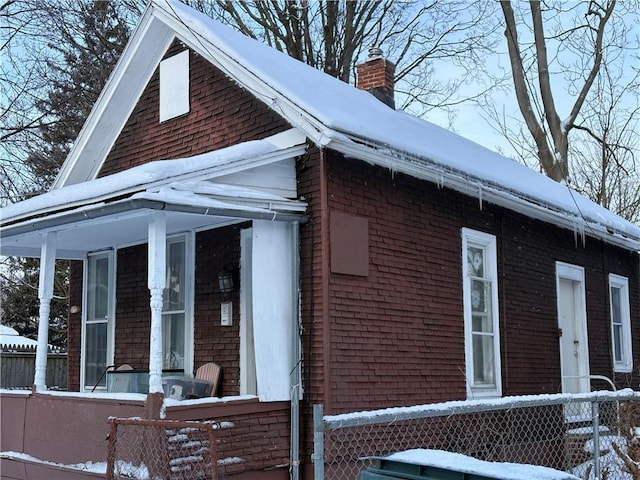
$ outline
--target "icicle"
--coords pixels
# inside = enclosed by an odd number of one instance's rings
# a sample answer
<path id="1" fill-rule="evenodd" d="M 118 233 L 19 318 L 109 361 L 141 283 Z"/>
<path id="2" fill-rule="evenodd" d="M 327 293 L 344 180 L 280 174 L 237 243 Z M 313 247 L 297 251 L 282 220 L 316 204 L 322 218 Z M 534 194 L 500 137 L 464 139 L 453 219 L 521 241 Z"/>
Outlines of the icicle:
<path id="1" fill-rule="evenodd" d="M 439 176 L 437 187 L 441 190 L 444 188 L 444 177 L 441 173 Z"/>
<path id="2" fill-rule="evenodd" d="M 578 248 L 578 226 L 576 222 L 573 223 L 574 242 L 576 248 Z"/>
<path id="3" fill-rule="evenodd" d="M 479 186 L 479 190 L 478 194 L 479 204 L 480 211 L 484 210 L 483 209 L 483 191 L 482 186 Z"/>

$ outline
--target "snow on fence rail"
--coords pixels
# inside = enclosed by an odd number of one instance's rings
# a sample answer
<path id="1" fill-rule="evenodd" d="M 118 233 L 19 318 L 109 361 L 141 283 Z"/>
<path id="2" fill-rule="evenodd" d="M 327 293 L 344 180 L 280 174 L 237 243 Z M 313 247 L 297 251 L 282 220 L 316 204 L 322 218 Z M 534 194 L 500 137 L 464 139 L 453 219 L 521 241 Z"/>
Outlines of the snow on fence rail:
<path id="1" fill-rule="evenodd" d="M 214 432 L 216 425 L 212 422 L 189 422 L 162 420 L 147 420 L 131 418 L 109 418 L 110 428 L 107 461 L 107 480 L 141 479 L 190 480 L 217 480 L 217 453 Z"/>
<path id="2" fill-rule="evenodd" d="M 640 426 L 640 393 L 628 389 L 617 392 L 596 392 L 584 394 L 567 394 L 509 397 L 487 401 L 460 401 L 324 416 L 321 404 L 314 407 L 314 468 L 316 480 L 357 479 L 360 472 L 374 464 L 373 458 L 410 449 L 433 449 L 459 453 L 487 461 L 533 464 L 570 472 L 582 479 L 632 480 L 640 473 L 640 448 L 633 448 L 640 440 L 636 427 Z"/>

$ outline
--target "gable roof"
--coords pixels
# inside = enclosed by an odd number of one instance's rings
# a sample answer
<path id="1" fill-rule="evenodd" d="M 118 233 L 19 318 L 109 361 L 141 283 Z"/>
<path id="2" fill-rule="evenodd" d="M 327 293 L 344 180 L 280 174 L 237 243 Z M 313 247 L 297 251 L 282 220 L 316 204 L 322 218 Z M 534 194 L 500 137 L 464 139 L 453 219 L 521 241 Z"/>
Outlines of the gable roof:
<path id="1" fill-rule="evenodd" d="M 245 36 L 175 0 L 154 0 L 148 6 L 76 142 L 55 183 L 54 188 L 89 180 L 95 177 L 133 108 L 169 45 L 177 38 L 206 59 L 304 133 L 316 145 L 333 149 L 346 155 L 445 186 L 541 220 L 633 250 L 640 250 L 640 228 L 572 190 L 522 165 L 429 122 L 389 108 L 370 94 L 331 77 L 270 47 Z"/>

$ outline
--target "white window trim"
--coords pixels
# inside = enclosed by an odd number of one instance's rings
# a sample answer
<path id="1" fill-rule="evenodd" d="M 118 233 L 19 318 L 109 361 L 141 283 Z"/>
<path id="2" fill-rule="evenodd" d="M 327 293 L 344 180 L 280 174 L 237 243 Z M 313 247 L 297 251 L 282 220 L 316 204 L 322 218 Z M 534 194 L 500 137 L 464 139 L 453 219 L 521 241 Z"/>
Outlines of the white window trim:
<path id="1" fill-rule="evenodd" d="M 81 351 L 80 374 L 80 391 L 88 389 L 93 389 L 93 385 L 85 385 L 86 337 L 88 294 L 89 257 L 96 256 L 108 256 L 109 266 L 109 308 L 107 324 L 107 357 L 106 362 L 107 366 L 112 365 L 114 360 L 115 328 L 115 307 L 116 297 L 115 293 L 116 269 L 117 262 L 115 261 L 116 255 L 113 250 L 103 251 L 90 253 L 83 262 L 83 296 L 82 303 L 86 308 L 82 308 L 81 323 Z M 96 390 L 105 390 L 104 388 L 97 386 Z"/>
<path id="2" fill-rule="evenodd" d="M 185 302 L 185 335 L 184 358 L 184 372 L 188 375 L 194 373 L 194 313 L 195 291 L 195 253 L 194 240 L 195 235 L 192 231 L 166 237 L 167 246 L 172 241 L 180 238 L 184 238 L 185 244 L 185 287 L 186 291 Z"/>
<path id="3" fill-rule="evenodd" d="M 609 304 L 611 331 L 612 353 L 612 359 L 615 372 L 626 373 L 630 373 L 633 367 L 632 350 L 632 340 L 630 314 L 630 303 L 628 278 L 614 274 L 609 274 Z M 614 287 L 620 289 L 620 299 L 621 303 L 620 308 L 622 328 L 622 340 L 621 344 L 622 352 L 622 361 L 616 362 L 613 323 L 613 309 L 611 292 Z"/>
<path id="4" fill-rule="evenodd" d="M 463 298 L 465 333 L 465 359 L 467 396 L 469 399 L 498 397 L 502 396 L 500 335 L 499 326 L 498 280 L 497 267 L 497 247 L 496 236 L 466 228 L 462 228 L 462 262 L 463 284 Z M 485 247 L 487 258 L 486 266 L 492 282 L 492 316 L 494 336 L 494 350 L 495 384 L 493 388 L 482 386 L 474 386 L 473 381 L 472 318 L 471 302 L 467 301 L 472 293 L 468 275 L 467 256 L 467 248 L 469 243 Z"/>

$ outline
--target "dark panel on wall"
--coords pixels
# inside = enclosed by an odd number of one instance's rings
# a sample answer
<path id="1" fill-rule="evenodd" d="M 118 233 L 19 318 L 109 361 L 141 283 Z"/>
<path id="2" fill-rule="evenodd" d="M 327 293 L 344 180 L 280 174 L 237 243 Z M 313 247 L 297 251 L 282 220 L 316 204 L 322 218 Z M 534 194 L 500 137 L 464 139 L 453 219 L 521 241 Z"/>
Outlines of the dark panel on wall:
<path id="1" fill-rule="evenodd" d="M 363 276 L 367 276 L 369 271 L 369 243 L 368 222 L 367 218 L 352 215 L 336 211 L 332 211 L 330 215 L 330 240 L 331 262 L 331 272 L 336 273 Z"/>

